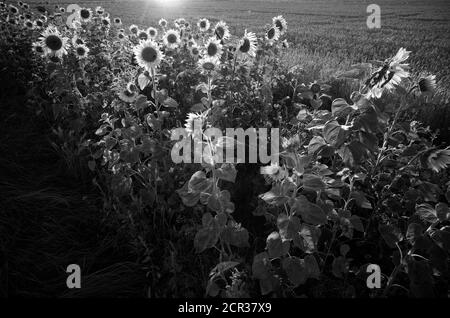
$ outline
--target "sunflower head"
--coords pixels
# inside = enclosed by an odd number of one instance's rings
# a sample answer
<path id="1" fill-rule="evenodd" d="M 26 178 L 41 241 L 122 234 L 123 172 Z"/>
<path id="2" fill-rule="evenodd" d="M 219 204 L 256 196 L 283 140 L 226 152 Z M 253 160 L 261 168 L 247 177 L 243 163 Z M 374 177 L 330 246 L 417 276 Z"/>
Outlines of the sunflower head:
<path id="1" fill-rule="evenodd" d="M 139 31 L 139 29 L 137 25 L 131 24 L 133 25 L 130 25 L 129 29 L 132 34 L 137 35 Z"/>
<path id="2" fill-rule="evenodd" d="M 34 44 L 33 42 L 32 49 L 33 47 L 33 52 L 40 56 L 42 56 L 46 53 L 45 52 L 43 45 L 39 42 L 35 42 Z"/>
<path id="3" fill-rule="evenodd" d="M 205 32 L 209 30 L 210 26 L 210 24 L 209 20 L 205 18 L 201 18 L 198 22 L 197 25 L 199 29 L 201 32 Z"/>
<path id="4" fill-rule="evenodd" d="M 97 6 L 95 10 L 95 12 L 99 15 L 101 15 L 105 13 L 105 11 L 101 6 Z"/>
<path id="5" fill-rule="evenodd" d="M 276 17 L 272 18 L 273 24 L 276 28 L 278 28 L 280 35 L 284 35 L 287 31 L 287 23 L 283 16 L 281 15 L 280 15 Z"/>
<path id="6" fill-rule="evenodd" d="M 115 19 L 114 17 L 114 24 L 117 26 L 121 26 L 122 24 L 122 20 L 120 18 L 116 17 Z"/>
<path id="7" fill-rule="evenodd" d="M 101 22 L 103 26 L 104 27 L 106 28 L 110 27 L 111 24 L 110 19 L 109 17 L 103 16 L 101 20 Z"/>
<path id="8" fill-rule="evenodd" d="M 214 29 L 214 32 L 216 36 L 219 40 L 225 40 L 229 38 L 230 36 L 229 28 L 225 22 L 223 21 L 219 21 L 216 25 Z"/>
<path id="9" fill-rule="evenodd" d="M 15 14 L 14 15 L 19 13 L 19 9 L 16 7 L 12 5 L 9 5 L 9 11 L 11 14 Z"/>
<path id="10" fill-rule="evenodd" d="M 197 45 L 192 45 L 194 46 L 189 47 L 189 51 L 191 56 L 195 58 L 197 58 L 200 54 L 200 50 Z"/>
<path id="11" fill-rule="evenodd" d="M 42 34 L 40 40 L 46 51 L 50 55 L 57 55 L 59 58 L 63 55 L 67 54 L 67 38 L 62 37 L 59 32 L 54 26 L 49 26 Z"/>
<path id="12" fill-rule="evenodd" d="M 141 40 L 148 40 L 149 37 L 146 31 L 142 30 L 140 32 L 139 30 L 138 37 Z"/>
<path id="13" fill-rule="evenodd" d="M 260 168 L 260 173 L 264 175 L 265 176 L 267 180 L 274 182 L 282 181 L 284 179 L 288 176 L 288 174 L 287 170 L 277 164 L 272 164 L 269 166 L 265 166 Z"/>
<path id="14" fill-rule="evenodd" d="M 164 56 L 160 49 L 159 44 L 151 40 L 141 41 L 139 45 L 138 45 L 133 49 L 136 60 L 139 65 L 144 68 L 148 71 L 157 68 L 164 57 Z"/>
<path id="15" fill-rule="evenodd" d="M 222 54 L 223 48 L 219 40 L 215 38 L 211 38 L 206 42 L 205 47 L 205 56 L 216 58 L 220 58 Z"/>
<path id="16" fill-rule="evenodd" d="M 92 10 L 88 8 L 82 8 L 81 10 L 80 8 L 79 15 L 80 19 L 84 22 L 87 22 L 91 20 L 93 13 L 92 15 Z"/>
<path id="17" fill-rule="evenodd" d="M 267 30 L 265 37 L 269 44 L 272 44 L 278 40 L 280 35 L 280 32 L 278 28 L 274 26 L 271 27 L 271 28 Z"/>
<path id="18" fill-rule="evenodd" d="M 32 21 L 28 20 L 27 19 L 24 23 L 24 26 L 29 29 L 33 29 L 34 27 L 34 23 Z"/>
<path id="19" fill-rule="evenodd" d="M 78 58 L 81 59 L 87 58 L 89 52 L 89 48 L 85 45 L 78 45 L 74 47 L 75 53 Z"/>
<path id="20" fill-rule="evenodd" d="M 245 54 L 250 56 L 254 56 L 256 55 L 257 43 L 257 38 L 254 32 L 247 32 L 247 30 L 245 30 L 245 34 L 244 35 L 241 39 L 238 45 L 237 50 L 238 54 Z"/>
<path id="21" fill-rule="evenodd" d="M 220 63 L 219 59 L 207 56 L 203 58 L 198 61 L 198 67 L 201 73 L 207 75 L 211 75 L 219 70 L 220 64 Z"/>
<path id="22" fill-rule="evenodd" d="M 166 19 L 161 18 L 158 23 L 160 27 L 161 26 L 163 28 L 167 27 L 168 23 Z"/>
<path id="23" fill-rule="evenodd" d="M 156 39 L 156 38 L 158 34 L 158 33 L 157 29 L 153 27 L 150 27 L 147 29 L 147 33 L 151 39 Z"/>
<path id="24" fill-rule="evenodd" d="M 418 88 L 420 92 L 421 93 L 425 95 L 429 94 L 433 94 L 436 90 L 436 76 L 434 75 L 426 75 L 428 76 L 423 76 L 419 77 L 417 84 Z"/>
<path id="25" fill-rule="evenodd" d="M 166 32 L 164 35 L 164 44 L 170 49 L 174 49 L 178 47 L 180 42 L 181 41 L 179 32 L 175 30 L 172 29 L 167 31 Z"/>

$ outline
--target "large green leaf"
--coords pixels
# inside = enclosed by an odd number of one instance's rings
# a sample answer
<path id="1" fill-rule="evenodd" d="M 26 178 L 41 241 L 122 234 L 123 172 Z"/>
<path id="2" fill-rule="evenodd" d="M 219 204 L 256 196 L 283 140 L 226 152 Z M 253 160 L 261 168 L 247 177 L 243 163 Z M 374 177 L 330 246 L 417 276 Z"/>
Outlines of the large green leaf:
<path id="1" fill-rule="evenodd" d="M 307 278 L 308 278 L 308 273 L 305 264 L 304 260 L 301 259 L 297 257 L 288 257 L 283 260 L 282 265 L 282 266 L 286 273 L 290 282 L 296 287 L 300 285 L 305 283 Z"/>
<path id="2" fill-rule="evenodd" d="M 321 207 L 313 203 L 309 202 L 305 196 L 301 195 L 296 198 L 295 202 L 292 208 L 296 215 L 300 215 L 305 222 L 315 225 L 321 225 L 327 223 L 327 218 L 326 214 Z"/>

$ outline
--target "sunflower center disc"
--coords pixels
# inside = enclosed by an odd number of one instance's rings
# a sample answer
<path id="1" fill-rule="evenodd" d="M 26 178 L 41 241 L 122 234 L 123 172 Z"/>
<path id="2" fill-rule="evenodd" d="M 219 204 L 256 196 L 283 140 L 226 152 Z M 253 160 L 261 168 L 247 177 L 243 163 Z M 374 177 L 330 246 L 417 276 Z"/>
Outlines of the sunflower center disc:
<path id="1" fill-rule="evenodd" d="M 56 51 L 60 49 L 61 49 L 63 44 L 61 39 L 57 36 L 55 35 L 51 35 L 47 37 L 45 42 L 46 44 L 51 50 Z"/>

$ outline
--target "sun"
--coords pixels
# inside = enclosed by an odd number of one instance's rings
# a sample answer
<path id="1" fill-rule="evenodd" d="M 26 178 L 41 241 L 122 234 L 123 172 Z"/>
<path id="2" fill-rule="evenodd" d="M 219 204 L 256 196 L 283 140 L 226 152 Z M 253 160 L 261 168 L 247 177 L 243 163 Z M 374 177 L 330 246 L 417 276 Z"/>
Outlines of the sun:
<path id="1" fill-rule="evenodd" d="M 174 6 L 182 4 L 185 0 L 147 0 L 154 3 L 158 5 L 159 6 Z"/>

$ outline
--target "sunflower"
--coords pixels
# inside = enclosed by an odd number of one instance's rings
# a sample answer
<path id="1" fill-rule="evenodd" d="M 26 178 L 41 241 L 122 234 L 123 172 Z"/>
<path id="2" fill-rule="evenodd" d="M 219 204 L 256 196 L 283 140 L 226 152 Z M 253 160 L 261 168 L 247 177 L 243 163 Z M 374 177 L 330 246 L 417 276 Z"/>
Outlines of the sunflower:
<path id="1" fill-rule="evenodd" d="M 84 59 L 88 57 L 89 49 L 86 45 L 82 44 L 83 45 L 78 45 L 74 46 L 75 55 L 76 55 L 78 59 Z"/>
<path id="2" fill-rule="evenodd" d="M 157 29 L 153 27 L 149 27 L 147 30 L 147 32 L 150 38 L 152 39 L 156 39 L 156 38 L 158 34 L 158 33 Z"/>
<path id="3" fill-rule="evenodd" d="M 374 72 L 365 82 L 365 86 L 368 90 L 367 95 L 368 98 L 380 98 L 384 90 L 391 91 L 401 82 L 403 78 L 407 78 L 410 74 L 405 70 L 409 65 L 404 63 L 409 57 L 410 51 L 406 51 L 404 48 L 400 48 L 396 55 L 389 59 L 385 60 L 384 65 Z"/>
<path id="4" fill-rule="evenodd" d="M 161 18 L 158 23 L 162 28 L 163 28 L 167 27 L 168 23 L 167 20 L 166 20 L 163 18 Z"/>
<path id="5" fill-rule="evenodd" d="M 106 28 L 109 28 L 111 24 L 110 19 L 109 17 L 105 16 L 103 16 L 101 20 L 102 25 Z"/>
<path id="6" fill-rule="evenodd" d="M 67 53 L 67 44 L 68 38 L 62 37 L 58 30 L 55 27 L 51 26 L 47 28 L 42 32 L 42 36 L 40 38 L 41 43 L 43 46 L 47 55 L 61 57 Z"/>
<path id="7" fill-rule="evenodd" d="M 191 47 L 197 46 L 197 44 L 195 40 L 191 38 L 191 39 L 188 40 L 187 44 L 188 48 L 193 48 Z"/>
<path id="8" fill-rule="evenodd" d="M 23 6 L 24 9 L 27 10 L 30 8 L 28 4 L 24 3 Z"/>
<path id="9" fill-rule="evenodd" d="M 120 32 L 118 33 L 118 37 L 120 40 L 124 40 L 126 37 L 124 33 Z"/>
<path id="10" fill-rule="evenodd" d="M 209 20 L 205 18 L 201 18 L 197 23 L 197 25 L 199 29 L 201 32 L 205 32 L 209 30 L 210 26 L 210 24 Z"/>
<path id="11" fill-rule="evenodd" d="M 150 39 L 146 41 L 141 41 L 139 45 L 138 45 L 133 49 L 136 60 L 139 65 L 144 68 L 148 71 L 155 68 L 159 66 L 160 63 L 164 56 L 158 44 Z"/>
<path id="12" fill-rule="evenodd" d="M 24 22 L 24 26 L 29 29 L 34 29 L 34 27 L 35 27 L 33 22 L 29 20 L 27 20 Z"/>
<path id="13" fill-rule="evenodd" d="M 45 54 L 45 50 L 41 42 L 35 42 L 32 44 L 32 48 L 33 52 L 39 56 L 44 56 Z"/>
<path id="14" fill-rule="evenodd" d="M 427 166 L 431 169 L 437 173 L 438 173 L 442 170 L 446 169 L 450 164 L 450 147 L 448 147 L 444 149 L 439 149 L 432 152 L 428 157 L 426 161 Z"/>
<path id="15" fill-rule="evenodd" d="M 31 20 L 32 19 L 32 15 L 28 13 L 27 13 L 24 15 L 27 20 Z"/>
<path id="16" fill-rule="evenodd" d="M 133 24 L 129 26 L 129 29 L 131 33 L 137 35 L 139 31 L 139 27 L 137 25 Z"/>
<path id="17" fill-rule="evenodd" d="M 95 12 L 99 15 L 105 14 L 103 13 L 105 12 L 104 8 L 100 7 L 102 6 L 97 6 L 95 10 Z"/>
<path id="18" fill-rule="evenodd" d="M 280 36 L 284 35 L 286 33 L 287 29 L 287 23 L 283 16 L 281 15 L 280 15 L 276 17 L 272 18 L 273 24 L 280 32 Z"/>
<path id="19" fill-rule="evenodd" d="M 47 21 L 47 17 L 45 15 L 42 15 L 38 18 L 42 21 L 44 22 L 42 23 L 46 23 Z"/>
<path id="20" fill-rule="evenodd" d="M 23 2 L 22 1 L 18 1 L 18 5 L 21 7 L 23 7 Z"/>
<path id="21" fill-rule="evenodd" d="M 237 49 L 238 54 L 245 54 L 253 57 L 256 55 L 257 43 L 257 38 L 254 32 L 248 32 L 245 29 L 245 33 L 238 44 Z"/>
<path id="22" fill-rule="evenodd" d="M 10 13 L 14 14 L 14 15 L 19 13 L 19 9 L 16 7 L 12 5 L 9 5 L 9 9 Z"/>
<path id="23" fill-rule="evenodd" d="M 61 63 L 61 58 L 55 55 L 49 55 L 47 56 L 49 61 L 56 64 L 59 63 Z"/>
<path id="24" fill-rule="evenodd" d="M 24 15 L 19 15 L 19 20 L 24 21 L 26 19 Z"/>
<path id="25" fill-rule="evenodd" d="M 273 182 L 281 181 L 287 177 L 288 177 L 288 173 L 287 170 L 277 164 L 272 164 L 269 166 L 265 166 L 260 168 L 260 173 L 264 175 L 265 177 Z"/>
<path id="26" fill-rule="evenodd" d="M 65 13 L 65 8 L 61 7 L 60 10 L 61 13 Z"/>
<path id="27" fill-rule="evenodd" d="M 418 81 L 417 86 L 421 94 L 425 95 L 429 95 L 433 94 L 436 90 L 436 76 L 434 75 L 423 75 L 419 77 Z"/>
<path id="28" fill-rule="evenodd" d="M 289 43 L 286 39 L 282 41 L 282 47 L 288 49 L 290 47 Z"/>
<path id="29" fill-rule="evenodd" d="M 4 2 L 0 2 L 0 7 L 1 9 L 5 9 L 6 8 L 6 4 Z"/>
<path id="30" fill-rule="evenodd" d="M 186 21 L 184 18 L 179 18 L 175 20 L 174 23 L 176 27 L 180 29 L 183 28 L 184 28 Z"/>
<path id="31" fill-rule="evenodd" d="M 128 86 L 127 84 L 127 89 L 122 90 L 119 94 L 119 98 L 123 101 L 127 103 L 131 103 L 135 101 L 138 95 L 137 91 L 132 91 L 128 89 L 129 84 Z"/>
<path id="32" fill-rule="evenodd" d="M 117 17 L 113 20 L 116 27 L 117 25 L 117 27 L 122 25 L 122 20 L 119 18 Z"/>
<path id="33" fill-rule="evenodd" d="M 80 21 L 75 19 L 72 21 L 72 25 L 74 29 L 78 29 L 82 27 L 82 25 Z"/>
<path id="34" fill-rule="evenodd" d="M 85 41 L 76 35 L 72 38 L 72 44 L 73 46 L 80 45 L 84 45 L 85 43 Z"/>
<path id="35" fill-rule="evenodd" d="M 185 125 L 185 129 L 188 134 L 188 136 L 192 136 L 194 138 L 199 138 L 201 139 L 203 132 L 203 127 L 206 125 L 207 121 L 207 117 L 208 111 L 203 112 L 205 113 L 189 113 L 186 120 Z"/>
<path id="36" fill-rule="evenodd" d="M 138 33 L 138 38 L 141 40 L 148 40 L 149 37 L 146 31 L 142 30 L 141 29 Z"/>
<path id="37" fill-rule="evenodd" d="M 229 38 L 230 36 L 229 28 L 227 24 L 223 21 L 219 21 L 216 25 L 214 29 L 214 32 L 216 36 L 219 40 L 225 40 Z"/>
<path id="38" fill-rule="evenodd" d="M 169 49 L 173 49 L 178 47 L 180 42 L 180 36 L 178 31 L 171 29 L 165 32 L 163 41 L 167 48 L 168 47 Z"/>
<path id="39" fill-rule="evenodd" d="M 278 40 L 280 36 L 280 32 L 278 28 L 274 26 L 273 26 L 266 32 L 265 37 L 265 38 L 270 45 L 273 45 L 274 42 L 278 41 Z"/>
<path id="40" fill-rule="evenodd" d="M 89 8 L 82 8 L 81 10 L 80 8 L 79 14 L 80 20 L 83 22 L 89 22 L 92 18 L 93 14 L 91 9 Z"/>
<path id="41" fill-rule="evenodd" d="M 194 58 L 198 58 L 200 54 L 200 50 L 197 45 L 192 45 L 194 46 L 189 47 L 189 51 L 191 56 Z"/>
<path id="42" fill-rule="evenodd" d="M 209 57 L 205 57 L 198 61 L 198 67 L 201 73 L 206 75 L 210 75 L 215 72 L 219 70 L 220 62 L 217 58 Z"/>
<path id="43" fill-rule="evenodd" d="M 223 51 L 223 48 L 218 39 L 211 37 L 213 38 L 208 39 L 205 45 L 205 56 L 216 58 L 220 59 L 221 56 Z"/>

